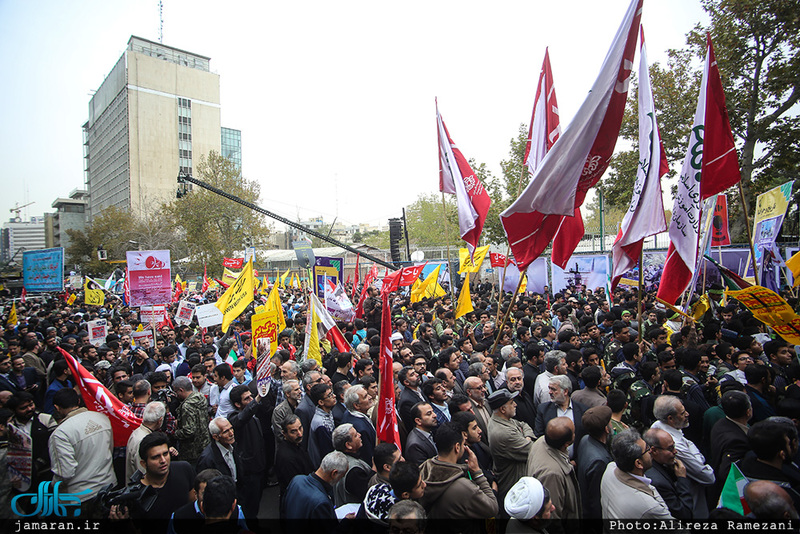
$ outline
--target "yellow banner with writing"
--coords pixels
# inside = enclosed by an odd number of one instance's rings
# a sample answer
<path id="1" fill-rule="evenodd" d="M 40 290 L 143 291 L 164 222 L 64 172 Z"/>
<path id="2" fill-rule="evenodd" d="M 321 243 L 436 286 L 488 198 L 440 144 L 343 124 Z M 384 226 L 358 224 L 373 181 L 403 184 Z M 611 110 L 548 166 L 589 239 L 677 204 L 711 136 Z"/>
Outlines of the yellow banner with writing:
<path id="1" fill-rule="evenodd" d="M 478 247 L 474 250 L 473 258 L 470 258 L 469 250 L 466 248 L 459 248 L 459 268 L 458 272 L 461 274 L 468 272 L 473 273 L 478 273 L 480 268 L 489 249 L 489 245 Z"/>
<path id="2" fill-rule="evenodd" d="M 269 356 L 273 355 L 277 350 L 278 344 L 278 335 L 280 331 L 277 311 L 267 311 L 253 315 L 251 319 L 252 337 L 252 356 L 258 358 L 261 354 L 258 348 L 259 344 L 257 340 L 267 338 L 270 340 Z M 262 350 L 264 349 L 262 344 Z"/>
<path id="3" fill-rule="evenodd" d="M 737 300 L 750 310 L 755 318 L 763 322 L 772 328 L 786 341 L 793 344 L 800 344 L 800 317 L 793 310 L 785 300 L 772 290 L 759 286 L 753 286 L 737 291 L 725 291 L 726 295 Z"/>
<path id="4" fill-rule="evenodd" d="M 224 269 L 222 280 L 223 283 L 229 286 L 231 286 L 241 274 L 241 272 L 235 272 L 225 268 Z"/>
<path id="5" fill-rule="evenodd" d="M 215 305 L 223 313 L 223 322 L 222 326 L 223 332 L 227 331 L 229 324 L 240 315 L 254 299 L 254 289 L 255 281 L 254 279 L 252 257 L 240 275 L 218 300 Z"/>

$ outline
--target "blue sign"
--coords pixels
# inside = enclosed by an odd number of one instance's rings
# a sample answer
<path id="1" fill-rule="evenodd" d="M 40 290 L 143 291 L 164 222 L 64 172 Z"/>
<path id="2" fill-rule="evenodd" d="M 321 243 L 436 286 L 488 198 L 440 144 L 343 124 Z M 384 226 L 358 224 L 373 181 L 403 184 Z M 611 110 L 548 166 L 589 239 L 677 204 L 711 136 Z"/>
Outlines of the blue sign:
<path id="1" fill-rule="evenodd" d="M 62 482 L 58 481 L 50 488 L 51 482 L 40 482 L 37 493 L 20 494 L 14 497 L 11 501 L 11 507 L 13 512 L 20 517 L 31 517 L 39 514 L 43 517 L 47 517 L 54 514 L 59 517 L 68 517 L 68 507 L 77 507 L 73 512 L 73 517 L 78 517 L 81 512 L 80 508 L 81 504 L 80 496 L 91 493 L 90 488 L 74 494 L 66 493 L 60 493 L 59 488 Z M 22 498 L 28 498 L 32 504 L 36 505 L 34 511 L 26 514 L 23 510 L 19 510 L 17 506 L 17 501 Z"/>
<path id="2" fill-rule="evenodd" d="M 63 291 L 64 255 L 64 248 L 57 248 L 43 249 L 23 252 L 23 283 L 27 292 Z"/>

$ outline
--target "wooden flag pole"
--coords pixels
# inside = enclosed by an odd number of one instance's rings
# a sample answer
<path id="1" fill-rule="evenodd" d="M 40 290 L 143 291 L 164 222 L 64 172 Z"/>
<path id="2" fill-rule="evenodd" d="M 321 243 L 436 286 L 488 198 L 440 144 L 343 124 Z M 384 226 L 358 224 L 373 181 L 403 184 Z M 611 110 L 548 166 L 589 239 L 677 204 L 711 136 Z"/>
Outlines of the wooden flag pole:
<path id="1" fill-rule="evenodd" d="M 748 236 L 748 240 L 753 264 L 755 285 L 760 285 L 758 275 L 758 267 L 756 264 L 756 259 L 752 231 L 750 225 L 748 211 L 745 199 L 743 188 L 740 180 L 738 183 L 738 188 L 741 204 L 742 202 L 743 211 L 745 219 L 745 224 Z"/>
<path id="2" fill-rule="evenodd" d="M 447 223 L 446 208 L 446 203 L 445 198 L 443 190 L 441 194 L 442 198 L 443 216 L 444 221 L 445 233 L 447 256 L 447 263 L 449 282 L 449 290 L 451 301 L 451 303 L 454 299 L 453 286 L 453 273 L 450 272 L 450 246 L 449 241 L 450 237 Z M 438 284 L 438 280 L 434 283 Z M 434 287 L 434 295 L 435 293 L 435 286 Z"/>
<path id="3" fill-rule="evenodd" d="M 639 342 L 643 341 L 643 328 L 642 313 L 643 305 L 642 307 L 643 289 L 643 247 L 640 252 L 639 261 L 639 269 L 638 292 L 637 312 L 637 316 L 639 335 Z"/>
<path id="4" fill-rule="evenodd" d="M 498 327 L 498 333 L 493 345 L 489 354 L 494 354 L 500 338 L 501 337 L 503 328 L 507 320 L 514 302 L 520 290 L 524 275 L 521 273 L 519 282 L 515 290 L 514 294 L 510 303 L 503 317 L 502 323 Z"/>

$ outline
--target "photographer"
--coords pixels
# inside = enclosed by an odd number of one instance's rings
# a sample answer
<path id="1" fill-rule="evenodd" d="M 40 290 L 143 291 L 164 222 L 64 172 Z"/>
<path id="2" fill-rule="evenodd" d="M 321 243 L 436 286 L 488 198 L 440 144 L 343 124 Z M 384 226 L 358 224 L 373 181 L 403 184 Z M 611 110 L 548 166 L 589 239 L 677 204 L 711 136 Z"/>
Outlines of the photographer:
<path id="1" fill-rule="evenodd" d="M 145 470 L 138 483 L 149 488 L 143 494 L 151 496 L 136 508 L 131 504 L 115 504 L 111 506 L 109 518 L 113 520 L 120 520 L 130 518 L 136 519 L 145 518 L 160 521 L 154 532 L 166 531 L 169 519 L 176 510 L 190 501 L 195 475 L 194 469 L 187 462 L 179 461 L 171 462 L 167 436 L 161 432 L 154 432 L 144 437 L 139 445 L 140 463 Z M 131 493 L 141 489 L 136 486 L 131 487 Z"/>

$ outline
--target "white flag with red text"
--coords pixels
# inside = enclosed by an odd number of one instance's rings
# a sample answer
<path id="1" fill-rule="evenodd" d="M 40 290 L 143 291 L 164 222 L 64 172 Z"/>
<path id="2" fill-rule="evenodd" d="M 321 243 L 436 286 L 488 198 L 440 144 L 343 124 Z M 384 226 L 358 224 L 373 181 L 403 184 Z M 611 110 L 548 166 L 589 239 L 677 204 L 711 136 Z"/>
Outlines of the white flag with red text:
<path id="1" fill-rule="evenodd" d="M 640 46 L 639 81 L 639 163 L 637 167 L 637 173 L 629 208 L 624 217 L 619 232 L 612 249 L 612 290 L 615 288 L 623 274 L 633 268 L 639 260 L 645 238 L 667 230 L 660 180 L 669 170 L 657 123 L 649 74 L 643 30 Z"/>

